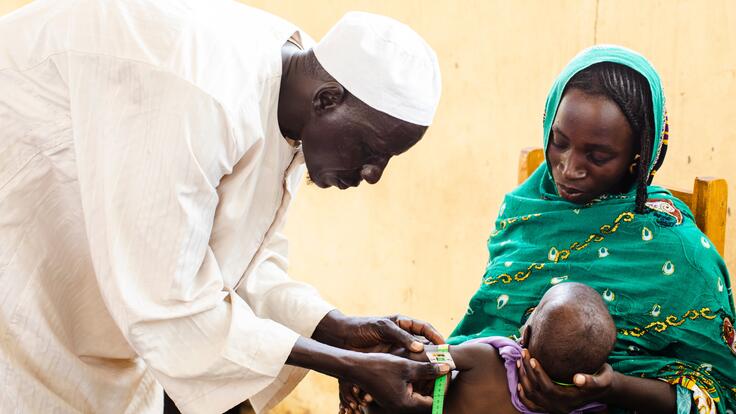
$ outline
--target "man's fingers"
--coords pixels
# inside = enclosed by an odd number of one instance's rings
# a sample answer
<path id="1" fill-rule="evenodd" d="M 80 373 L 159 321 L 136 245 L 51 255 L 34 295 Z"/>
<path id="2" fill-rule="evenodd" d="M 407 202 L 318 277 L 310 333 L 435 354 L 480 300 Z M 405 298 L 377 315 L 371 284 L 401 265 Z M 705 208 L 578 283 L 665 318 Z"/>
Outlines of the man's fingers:
<path id="1" fill-rule="evenodd" d="M 340 382 L 339 385 L 339 397 L 341 405 L 341 409 L 344 409 L 345 413 L 343 414 L 354 414 L 354 412 L 361 404 L 360 397 L 361 396 L 354 391 L 359 388 L 358 387 L 348 383 Z"/>
<path id="2" fill-rule="evenodd" d="M 415 368 L 411 377 L 407 382 L 414 383 L 418 382 L 422 380 L 431 380 L 447 374 L 451 371 L 450 366 L 445 364 L 420 363 L 416 363 Z"/>
<path id="3" fill-rule="evenodd" d="M 412 384 L 408 384 L 406 391 L 407 393 L 407 401 L 404 401 L 404 406 L 407 410 L 414 411 L 423 411 L 428 409 L 432 407 L 433 400 L 431 396 L 425 396 L 421 394 L 414 392 Z"/>
<path id="4" fill-rule="evenodd" d="M 399 327 L 415 335 L 419 335 L 424 337 L 428 340 L 435 344 L 443 344 L 445 341 L 441 334 L 429 323 L 399 315 L 392 316 L 392 318 Z"/>
<path id="5" fill-rule="evenodd" d="M 430 396 L 425 396 L 415 392 L 412 392 L 410 399 L 412 400 L 411 408 L 431 408 L 433 403 L 433 398 Z"/>
<path id="6" fill-rule="evenodd" d="M 373 400 L 370 394 L 366 393 L 354 384 L 351 388 L 352 395 L 354 396 L 359 405 L 364 406 L 368 405 Z"/>
<path id="7" fill-rule="evenodd" d="M 413 352 L 421 352 L 423 349 L 423 345 L 414 338 L 408 331 L 404 330 L 396 323 L 388 323 L 384 325 L 384 331 L 383 333 L 387 339 L 397 345 L 400 345 Z"/>

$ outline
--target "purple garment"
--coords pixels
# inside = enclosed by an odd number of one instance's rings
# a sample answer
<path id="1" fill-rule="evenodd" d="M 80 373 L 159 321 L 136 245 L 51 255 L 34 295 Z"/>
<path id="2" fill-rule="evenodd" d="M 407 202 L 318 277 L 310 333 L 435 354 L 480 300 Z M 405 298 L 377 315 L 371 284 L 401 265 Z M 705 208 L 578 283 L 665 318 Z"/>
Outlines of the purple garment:
<path id="1" fill-rule="evenodd" d="M 527 408 L 519 399 L 517 388 L 519 382 L 516 364 L 522 357 L 522 347 L 516 342 L 506 337 L 496 336 L 488 337 L 471 340 L 465 343 L 482 343 L 487 344 L 496 348 L 504 363 L 507 373 L 507 380 L 513 406 L 522 414 L 546 414 L 533 411 Z M 599 411 L 607 406 L 604 404 L 595 402 L 590 403 L 571 412 L 570 414 L 581 414 Z"/>

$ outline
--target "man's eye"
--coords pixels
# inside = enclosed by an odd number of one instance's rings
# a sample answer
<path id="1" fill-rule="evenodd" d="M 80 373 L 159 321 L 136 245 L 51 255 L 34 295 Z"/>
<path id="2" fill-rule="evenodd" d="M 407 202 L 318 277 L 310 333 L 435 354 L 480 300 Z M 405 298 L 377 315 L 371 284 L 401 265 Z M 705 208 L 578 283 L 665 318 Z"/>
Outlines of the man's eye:
<path id="1" fill-rule="evenodd" d="M 363 141 L 362 145 L 362 149 L 364 154 L 370 157 L 371 157 L 375 156 L 375 152 L 365 143 Z"/>

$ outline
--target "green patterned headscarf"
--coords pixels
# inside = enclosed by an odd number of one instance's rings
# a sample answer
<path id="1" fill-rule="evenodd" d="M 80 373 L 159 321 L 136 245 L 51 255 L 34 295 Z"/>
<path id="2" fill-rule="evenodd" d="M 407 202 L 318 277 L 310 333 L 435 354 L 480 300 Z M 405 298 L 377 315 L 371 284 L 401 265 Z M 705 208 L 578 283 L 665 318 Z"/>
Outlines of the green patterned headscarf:
<path id="1" fill-rule="evenodd" d="M 597 290 L 607 304 L 618 330 L 617 344 L 608 361 L 615 370 L 627 375 L 664 380 L 678 386 L 678 404 L 683 412 L 689 412 L 691 407 L 701 413 L 736 411 L 736 347 L 733 330 L 734 307 L 728 273 L 724 262 L 710 241 L 698 228 L 688 207 L 662 187 L 648 185 L 647 214 L 635 213 L 636 188 L 622 195 L 604 195 L 586 205 L 573 204 L 559 196 L 547 165 L 543 163 L 529 179 L 505 197 L 488 244 L 490 258 L 480 287 L 471 299 L 465 316 L 456 328 L 448 342 L 455 344 L 474 338 L 499 335 L 513 337 L 550 286 L 567 281 L 583 282 Z M 654 173 L 663 160 L 668 138 L 664 96 L 658 74 L 644 57 L 625 48 L 612 46 L 597 46 L 583 52 L 571 61 L 556 80 L 548 97 L 543 127 L 545 150 L 553 121 L 567 82 L 578 72 L 596 63 L 612 62 L 628 66 L 643 75 L 650 85 L 655 124 L 650 174 Z"/>

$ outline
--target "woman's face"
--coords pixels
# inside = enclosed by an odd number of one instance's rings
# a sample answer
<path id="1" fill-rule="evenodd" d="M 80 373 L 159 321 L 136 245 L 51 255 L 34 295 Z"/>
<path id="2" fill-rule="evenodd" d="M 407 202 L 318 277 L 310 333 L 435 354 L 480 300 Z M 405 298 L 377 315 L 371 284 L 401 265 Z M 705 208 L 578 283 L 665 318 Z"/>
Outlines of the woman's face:
<path id="1" fill-rule="evenodd" d="M 584 204 L 604 194 L 619 193 L 627 191 L 633 183 L 633 176 L 628 170 L 634 159 L 635 144 L 632 131 L 627 119 L 615 102 L 603 95 L 591 95 L 573 87 L 564 94 L 553 123 L 547 153 L 547 158 L 560 196 L 573 203 Z"/>

